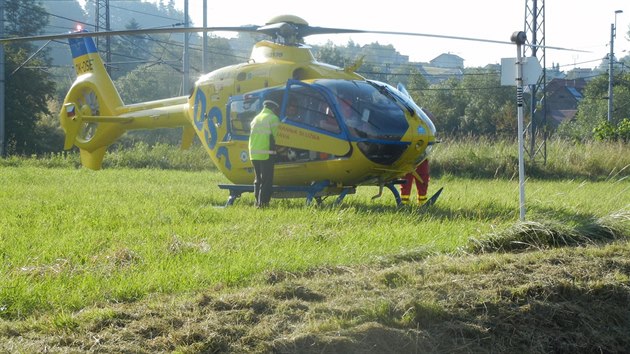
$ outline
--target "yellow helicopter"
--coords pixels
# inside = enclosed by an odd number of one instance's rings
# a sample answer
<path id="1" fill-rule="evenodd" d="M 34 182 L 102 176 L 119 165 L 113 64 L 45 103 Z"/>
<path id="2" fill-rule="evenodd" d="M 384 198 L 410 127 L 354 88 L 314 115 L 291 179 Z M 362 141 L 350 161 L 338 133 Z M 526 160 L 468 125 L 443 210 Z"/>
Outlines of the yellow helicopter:
<path id="1" fill-rule="evenodd" d="M 77 76 L 65 98 L 59 119 L 65 132 L 64 149 L 79 147 L 82 165 L 93 170 L 100 170 L 107 148 L 128 130 L 173 127 L 183 127 L 182 147 L 190 147 L 196 135 L 216 166 L 231 183 L 219 187 L 229 190 L 228 206 L 244 192 L 253 191 L 253 169 L 248 154 L 249 121 L 261 110 L 264 99 L 279 102 L 281 123 L 276 143 L 279 147 L 274 176 L 274 197 L 306 197 L 308 202 L 328 196 L 337 196 L 337 203 L 360 186 L 379 186 L 379 197 L 384 187 L 391 190 L 400 205 L 400 199 L 395 187 L 402 177 L 427 158 L 436 142 L 436 129 L 428 115 L 412 99 L 403 86 L 394 87 L 385 83 L 366 79 L 354 71 L 358 66 L 341 68 L 318 62 L 303 41 L 304 37 L 312 34 L 356 32 L 309 26 L 307 22 L 296 16 L 284 15 L 273 18 L 263 27 L 217 28 L 213 30 L 249 31 L 268 34 L 272 37 L 255 44 L 248 62 L 222 68 L 201 76 L 196 82 L 190 95 L 134 104 L 124 104 L 107 72 L 90 33 L 78 32 L 67 35 Z"/>

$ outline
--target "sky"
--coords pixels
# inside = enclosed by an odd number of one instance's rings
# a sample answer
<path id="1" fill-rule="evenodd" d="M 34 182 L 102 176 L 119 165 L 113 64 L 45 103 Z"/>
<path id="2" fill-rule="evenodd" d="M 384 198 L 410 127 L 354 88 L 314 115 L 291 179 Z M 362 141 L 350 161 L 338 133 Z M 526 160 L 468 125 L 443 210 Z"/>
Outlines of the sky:
<path id="1" fill-rule="evenodd" d="M 311 2 L 292 0 L 258 0 L 216 1 L 208 0 L 207 26 L 262 25 L 275 16 L 286 14 L 299 16 L 314 26 L 398 32 L 411 32 L 486 39 L 510 42 L 511 33 L 525 30 L 525 0 L 431 0 L 408 0 L 371 2 L 343 0 L 319 0 Z M 547 46 L 581 50 L 586 52 L 545 49 L 546 65 L 559 64 L 562 71 L 578 68 L 592 68 L 597 66 L 610 50 L 611 25 L 616 22 L 617 33 L 613 46 L 616 59 L 630 55 L 630 42 L 627 35 L 630 23 L 630 1 L 626 0 L 541 0 L 545 6 L 545 41 Z M 492 44 L 467 41 L 405 36 L 362 34 L 346 35 L 322 35 L 307 37 L 306 44 L 323 44 L 330 40 L 339 45 L 346 45 L 350 39 L 360 45 L 376 42 L 383 45 L 392 44 L 401 54 L 409 56 L 411 61 L 427 62 L 443 53 L 455 54 L 463 58 L 465 67 L 474 67 L 500 63 L 502 58 L 514 58 L 517 54 L 515 44 Z M 195 26 L 203 25 L 203 0 L 188 0 L 189 13 Z M 175 0 L 176 7 L 183 9 L 184 0 Z M 624 12 L 615 14 L 616 9 Z"/>

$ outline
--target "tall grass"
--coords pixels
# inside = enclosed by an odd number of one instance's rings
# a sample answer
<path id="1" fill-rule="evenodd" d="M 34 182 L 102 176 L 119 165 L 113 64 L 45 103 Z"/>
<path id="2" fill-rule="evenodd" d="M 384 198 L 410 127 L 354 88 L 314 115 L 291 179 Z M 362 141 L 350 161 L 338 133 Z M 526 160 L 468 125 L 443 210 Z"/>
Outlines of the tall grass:
<path id="1" fill-rule="evenodd" d="M 546 158 L 543 150 L 539 150 L 533 158 L 526 154 L 525 159 L 526 173 L 528 177 L 546 179 L 560 179 L 613 180 L 626 178 L 630 177 L 630 146 L 621 142 L 604 142 L 592 141 L 578 144 L 565 140 L 555 139 L 547 141 L 546 148 Z M 431 167 L 432 175 L 441 175 L 446 174 L 471 178 L 518 178 L 518 144 L 514 141 L 470 137 L 470 138 L 451 141 L 446 139 L 437 145 L 431 158 Z"/>
<path id="2" fill-rule="evenodd" d="M 215 168 L 206 151 L 198 144 L 184 151 L 176 146 L 160 143 L 151 146 L 143 142 L 138 142 L 132 147 L 124 148 L 120 146 L 113 146 L 107 152 L 103 161 L 103 168 L 140 168 L 171 169 L 195 171 L 214 169 Z M 12 167 L 24 166 L 54 168 L 80 168 L 81 164 L 78 151 L 73 150 L 66 152 L 45 154 L 41 155 L 23 156 L 14 155 L 4 158 L 0 158 L 0 167 Z"/>
<path id="3" fill-rule="evenodd" d="M 594 141 L 577 144 L 564 140 L 554 139 L 546 143 L 546 160 L 541 149 L 532 159 L 528 154 L 525 163 L 527 176 L 531 178 L 550 179 L 574 179 L 600 181 L 624 179 L 630 177 L 630 146 L 621 142 L 602 142 Z M 431 172 L 433 176 L 449 175 L 470 178 L 492 178 L 513 179 L 518 178 L 518 144 L 514 141 L 470 137 L 465 139 L 452 140 L 444 139 L 437 145 L 431 158 Z M 205 171 L 215 169 L 205 150 L 197 143 L 190 150 L 181 150 L 175 146 L 159 143 L 152 146 L 139 141 L 133 147 L 125 148 L 114 146 L 107 152 L 103 164 L 103 168 L 152 168 L 194 171 Z M 74 151 L 40 156 L 11 156 L 0 160 L 0 166 L 33 166 L 53 168 L 77 168 L 81 167 L 78 152 Z"/>

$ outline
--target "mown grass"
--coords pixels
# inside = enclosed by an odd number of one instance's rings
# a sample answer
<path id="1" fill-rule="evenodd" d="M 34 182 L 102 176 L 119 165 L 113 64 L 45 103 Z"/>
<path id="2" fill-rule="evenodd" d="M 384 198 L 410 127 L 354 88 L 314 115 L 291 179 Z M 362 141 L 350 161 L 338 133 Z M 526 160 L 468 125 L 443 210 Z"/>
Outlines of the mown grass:
<path id="1" fill-rule="evenodd" d="M 251 194 L 242 196 L 232 207 L 223 208 L 228 195 L 216 185 L 227 181 L 215 170 L 182 170 L 111 168 L 96 172 L 82 169 L 52 167 L 33 157 L 2 162 L 0 182 L 0 222 L 0 351 L 194 352 L 484 352 L 616 351 L 629 345 L 623 334 L 630 330 L 630 245 L 630 182 L 623 166 L 627 153 L 603 163 L 603 174 L 550 180 L 530 178 L 526 186 L 527 222 L 518 222 L 518 182 L 504 173 L 488 179 L 460 177 L 456 171 L 435 173 L 430 190 L 446 189 L 432 209 L 396 208 L 391 194 L 372 201 L 377 189 L 361 188 L 336 208 L 327 201 L 323 207 L 306 206 L 303 200 L 274 200 L 270 209 L 255 210 Z M 438 149 L 433 166 L 446 166 Z M 487 162 L 476 162 L 480 171 L 487 169 Z M 469 154 L 472 147 L 463 145 L 461 155 Z M 561 176 L 571 175 L 572 165 Z"/>

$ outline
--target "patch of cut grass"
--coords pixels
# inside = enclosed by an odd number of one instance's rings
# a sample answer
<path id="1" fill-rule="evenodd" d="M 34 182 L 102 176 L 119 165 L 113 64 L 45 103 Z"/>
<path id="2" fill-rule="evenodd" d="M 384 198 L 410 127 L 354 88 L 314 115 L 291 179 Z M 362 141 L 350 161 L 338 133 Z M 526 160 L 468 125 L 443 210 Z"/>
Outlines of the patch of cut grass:
<path id="1" fill-rule="evenodd" d="M 521 222 L 512 227 L 481 240 L 472 239 L 467 250 L 475 253 L 484 252 L 513 252 L 544 249 L 571 246 L 583 246 L 591 244 L 597 244 L 619 240 L 628 240 L 630 236 L 630 212 L 619 212 L 599 218 L 589 223 L 584 223 L 572 228 L 558 222 Z"/>

